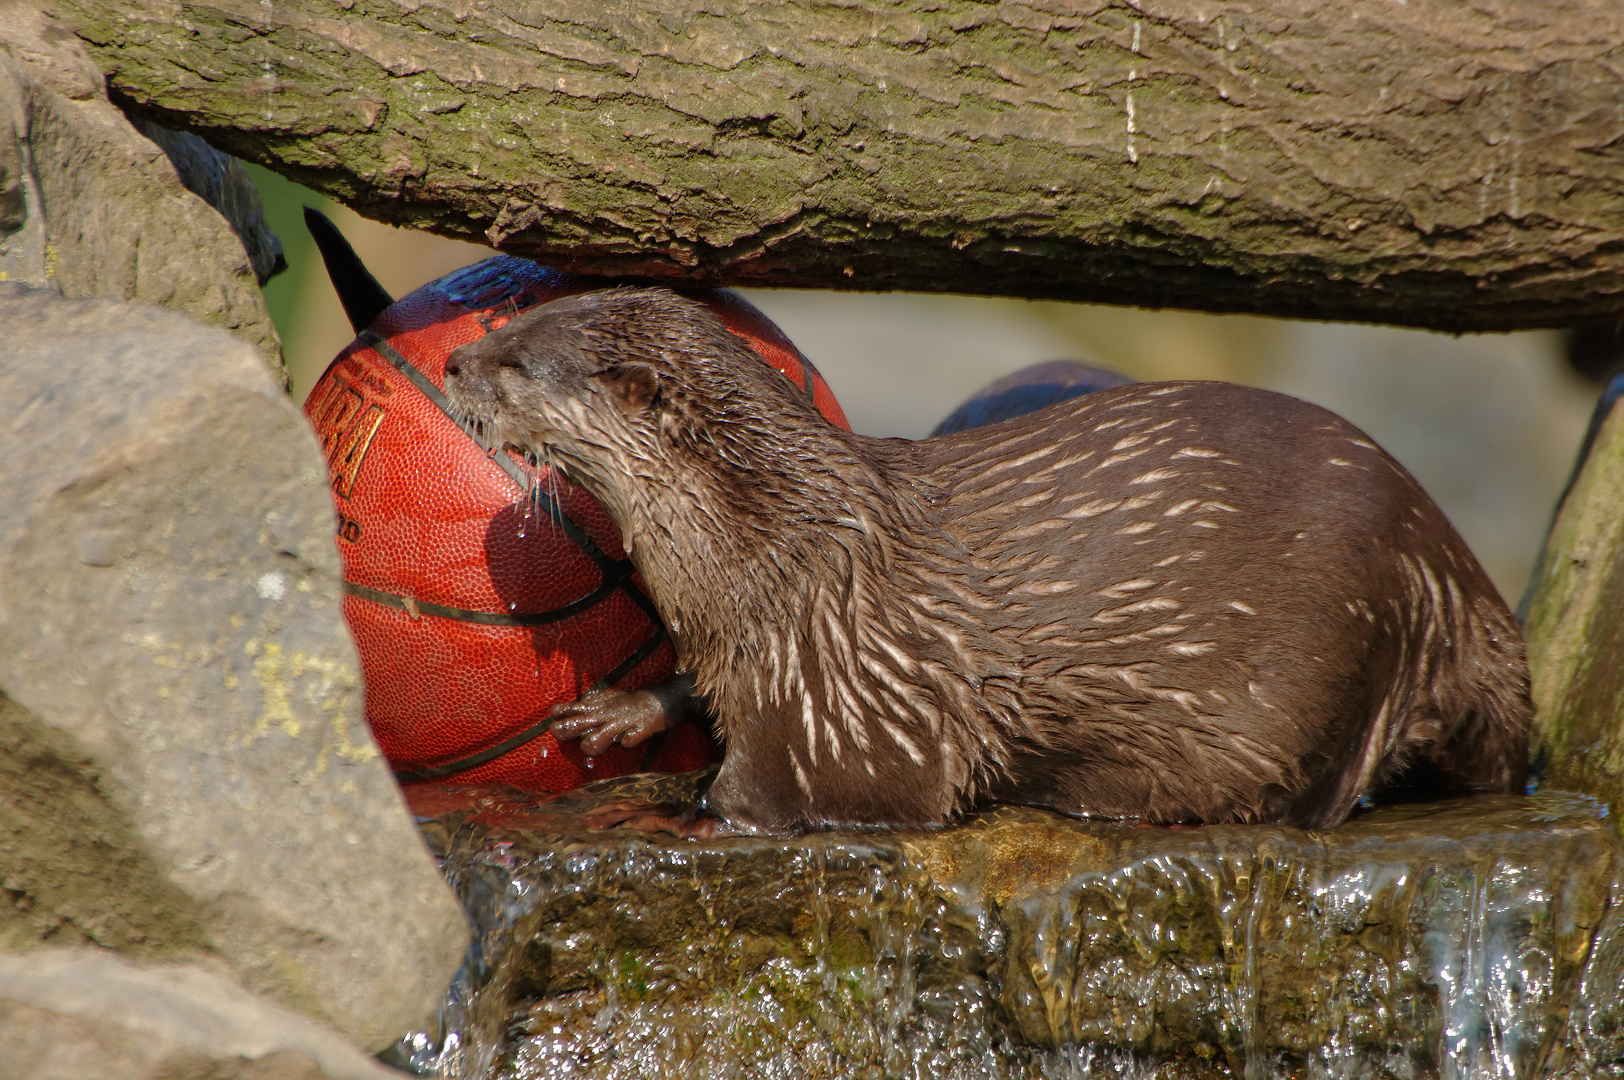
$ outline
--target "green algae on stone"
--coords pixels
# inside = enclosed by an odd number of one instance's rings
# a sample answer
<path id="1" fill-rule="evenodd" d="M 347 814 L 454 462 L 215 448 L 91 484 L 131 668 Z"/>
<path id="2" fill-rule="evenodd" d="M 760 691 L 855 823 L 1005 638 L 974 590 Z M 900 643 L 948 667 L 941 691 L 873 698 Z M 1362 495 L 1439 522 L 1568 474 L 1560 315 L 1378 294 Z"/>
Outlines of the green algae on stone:
<path id="1" fill-rule="evenodd" d="M 445 1017 L 462 1041 L 449 1046 L 425 1031 L 400 1050 L 421 1066 L 451 1070 L 488 1060 L 492 1077 L 1012 1077 L 1532 1076 L 1566 1069 L 1602 1074 L 1624 1060 L 1624 929 L 1611 913 L 1619 840 L 1600 806 L 1583 796 L 1496 797 L 1381 809 L 1324 832 L 1265 826 L 1164 830 L 1079 821 L 1031 809 L 1000 807 L 941 832 L 813 835 L 690 843 L 628 831 L 586 833 L 577 815 L 599 799 L 625 793 L 691 798 L 693 778 L 626 778 L 539 806 L 503 799 L 426 818 L 425 829 L 474 918 L 480 959 Z"/>

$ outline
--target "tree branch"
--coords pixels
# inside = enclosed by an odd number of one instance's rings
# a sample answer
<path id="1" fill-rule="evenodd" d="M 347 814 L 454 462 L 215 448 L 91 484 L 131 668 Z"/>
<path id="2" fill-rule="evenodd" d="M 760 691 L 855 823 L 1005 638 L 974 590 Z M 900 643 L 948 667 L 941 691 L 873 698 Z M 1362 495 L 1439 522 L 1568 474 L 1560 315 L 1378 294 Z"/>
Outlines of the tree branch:
<path id="1" fill-rule="evenodd" d="M 537 0 L 487 4 L 473 0 L 56 0 L 55 10 L 90 43 L 117 96 L 166 125 L 186 125 L 228 151 L 278 169 L 380 219 L 478 240 L 576 270 L 723 284 L 952 291 L 1398 323 L 1458 331 L 1559 325 L 1624 311 L 1624 11 L 1612 0 L 1413 0 L 1406 4 L 1312 0 L 911 0 Z"/>

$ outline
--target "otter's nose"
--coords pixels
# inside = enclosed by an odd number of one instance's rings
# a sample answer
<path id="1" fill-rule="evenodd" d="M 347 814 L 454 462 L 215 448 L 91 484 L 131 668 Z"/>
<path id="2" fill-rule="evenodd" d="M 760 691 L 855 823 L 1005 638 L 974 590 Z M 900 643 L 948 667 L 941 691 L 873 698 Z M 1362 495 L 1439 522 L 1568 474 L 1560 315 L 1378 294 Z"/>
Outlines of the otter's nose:
<path id="1" fill-rule="evenodd" d="M 447 380 L 455 378 L 466 373 L 471 376 L 476 375 L 478 366 L 478 357 L 469 353 L 468 346 L 464 345 L 455 349 L 449 354 L 444 371 Z"/>
<path id="2" fill-rule="evenodd" d="M 499 367 L 510 366 L 505 355 L 511 350 L 500 347 L 506 342 L 494 341 L 489 337 L 464 344 L 451 351 L 447 358 L 444 371 L 447 380 L 458 379 L 473 384 L 495 381 Z"/>

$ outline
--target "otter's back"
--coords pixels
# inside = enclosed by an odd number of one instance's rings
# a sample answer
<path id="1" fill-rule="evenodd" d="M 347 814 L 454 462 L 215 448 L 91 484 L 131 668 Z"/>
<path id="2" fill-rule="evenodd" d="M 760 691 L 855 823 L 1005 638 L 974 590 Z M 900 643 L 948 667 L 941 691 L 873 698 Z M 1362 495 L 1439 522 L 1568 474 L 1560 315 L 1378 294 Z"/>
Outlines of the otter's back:
<path id="1" fill-rule="evenodd" d="M 1024 657 L 1028 704 L 1023 719 L 1037 744 L 1067 743 L 1089 763 L 1070 786 L 1054 776 L 1054 754 L 1041 756 L 1044 777 L 1015 774 L 1010 785 L 1061 786 L 1061 809 L 1167 820 L 1257 819 L 1281 814 L 1308 824 L 1340 819 L 1363 790 L 1476 713 L 1510 713 L 1489 726 L 1512 731 L 1484 751 L 1495 758 L 1488 787 L 1520 783 L 1520 732 L 1527 726 L 1521 646 L 1503 603 L 1458 534 L 1408 473 L 1358 429 L 1330 412 L 1283 395 L 1220 383 L 1163 383 L 1113 388 L 1002 424 L 918 443 L 919 462 L 942 493 L 933 513 L 939 526 L 972 553 L 965 583 L 982 596 L 1015 655 Z M 1474 673 L 1486 667 L 1503 675 L 1486 684 Z M 1468 768 L 1470 786 L 1480 786 L 1484 768 Z"/>

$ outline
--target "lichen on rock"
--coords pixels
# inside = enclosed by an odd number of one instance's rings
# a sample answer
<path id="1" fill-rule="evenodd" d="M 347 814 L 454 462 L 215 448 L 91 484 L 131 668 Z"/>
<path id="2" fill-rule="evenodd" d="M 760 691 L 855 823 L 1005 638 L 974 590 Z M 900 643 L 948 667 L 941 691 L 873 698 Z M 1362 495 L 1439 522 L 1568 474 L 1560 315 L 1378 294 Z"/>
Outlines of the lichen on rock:
<path id="1" fill-rule="evenodd" d="M 49 290 L 0 283 L 0 738 L 13 757 L 0 771 L 0 877 L 10 909 L 0 920 L 7 947 L 18 950 L 77 943 L 115 949 L 143 962 L 186 960 L 207 965 L 275 1003 L 318 1019 L 370 1047 L 384 1045 L 430 1009 L 457 967 L 466 939 L 462 913 L 435 871 L 364 724 L 358 661 L 340 612 L 341 582 L 324 461 L 309 427 L 249 347 L 226 333 L 162 309 L 107 300 L 69 300 Z"/>

